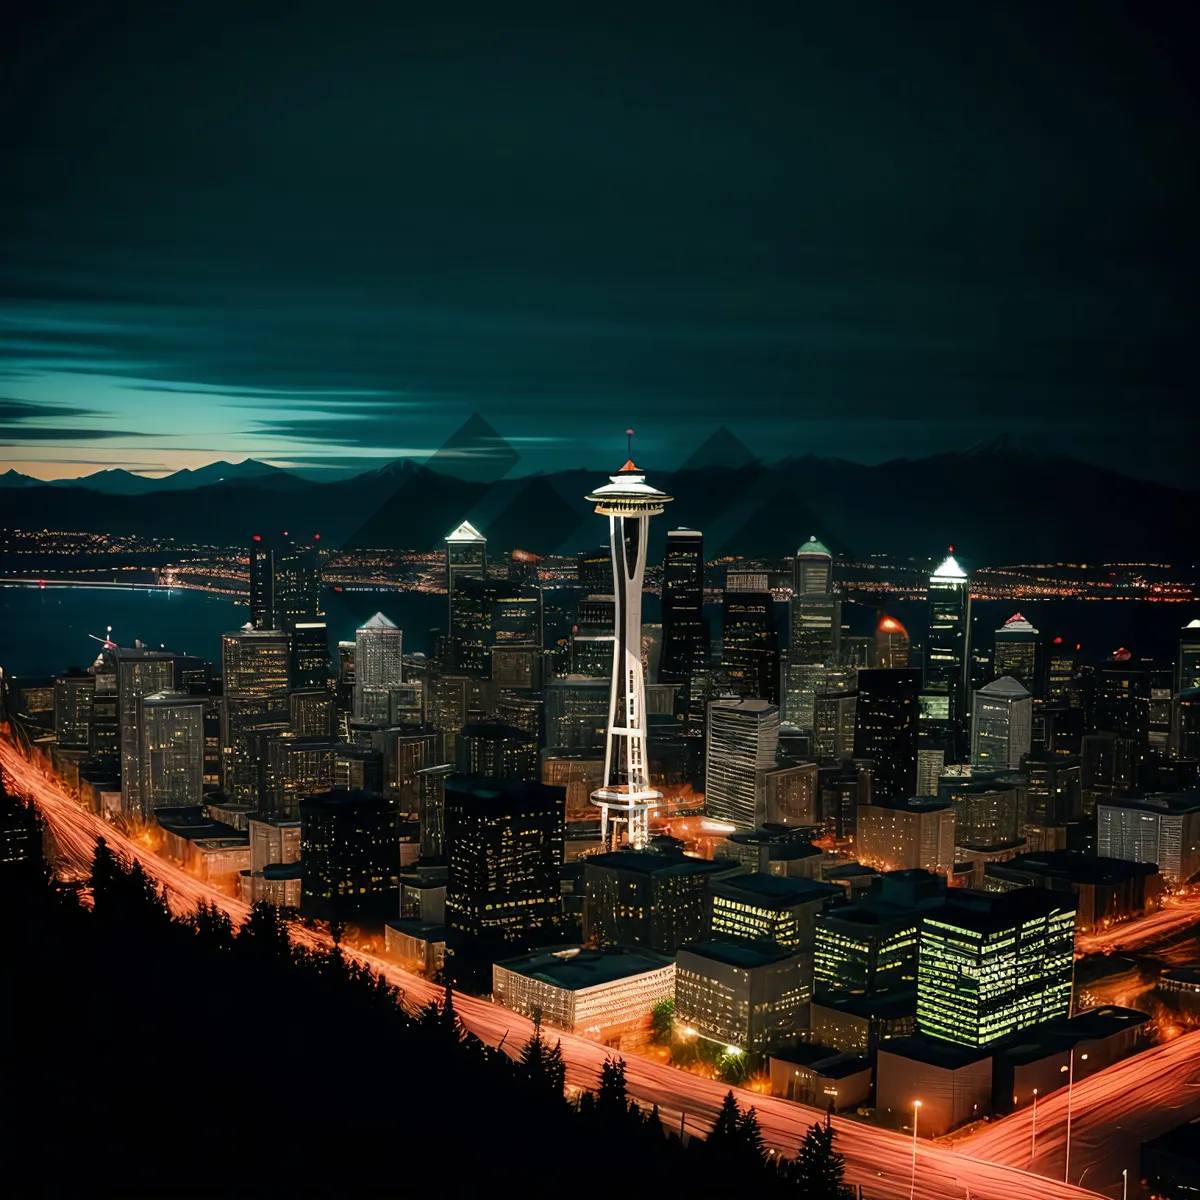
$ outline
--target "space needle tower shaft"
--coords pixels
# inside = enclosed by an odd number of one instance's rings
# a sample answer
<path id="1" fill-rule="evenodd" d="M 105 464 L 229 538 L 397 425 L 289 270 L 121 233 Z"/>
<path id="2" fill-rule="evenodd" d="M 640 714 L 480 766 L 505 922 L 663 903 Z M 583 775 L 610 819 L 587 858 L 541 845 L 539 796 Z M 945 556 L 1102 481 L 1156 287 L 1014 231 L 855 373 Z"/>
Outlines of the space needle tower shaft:
<path id="1" fill-rule="evenodd" d="M 618 848 L 622 832 L 630 846 L 641 849 L 648 841 L 650 813 L 661 799 L 661 793 L 650 787 L 641 624 L 642 596 L 650 517 L 661 514 L 672 497 L 646 484 L 644 475 L 630 458 L 616 475 L 585 498 L 596 504 L 595 512 L 608 517 L 615 603 L 614 652 L 609 702 L 603 784 L 590 798 L 601 810 L 601 842 L 607 848 Z"/>

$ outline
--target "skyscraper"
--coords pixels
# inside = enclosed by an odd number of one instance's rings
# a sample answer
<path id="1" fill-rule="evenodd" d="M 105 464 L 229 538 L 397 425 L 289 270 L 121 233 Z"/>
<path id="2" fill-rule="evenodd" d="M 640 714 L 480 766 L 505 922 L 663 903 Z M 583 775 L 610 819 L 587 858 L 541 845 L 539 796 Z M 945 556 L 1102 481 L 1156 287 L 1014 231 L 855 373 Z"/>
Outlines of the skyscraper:
<path id="1" fill-rule="evenodd" d="M 767 592 L 733 592 L 726 589 L 723 604 L 722 664 L 734 688 L 740 695 L 776 702 L 778 698 L 779 657 L 778 638 L 773 625 L 771 593 Z"/>
<path id="2" fill-rule="evenodd" d="M 447 667 L 454 672 L 462 669 L 460 660 L 463 656 L 462 640 L 472 640 L 470 629 L 475 624 L 474 613 L 477 606 L 471 597 L 460 596 L 459 582 L 464 579 L 487 580 L 486 538 L 468 521 L 464 521 L 446 537 L 446 582 L 448 601 Z"/>
<path id="3" fill-rule="evenodd" d="M 205 737 L 204 724 L 205 696 L 163 691 L 144 696 L 140 701 L 138 727 L 141 815 L 149 819 L 157 809 L 199 805 L 203 798 Z"/>
<path id="4" fill-rule="evenodd" d="M 1032 697 L 1022 682 L 1011 675 L 1004 675 L 974 693 L 971 727 L 971 761 L 976 767 L 1020 768 L 1022 757 L 1031 750 Z"/>
<path id="5" fill-rule="evenodd" d="M 256 630 L 281 630 L 289 636 L 289 669 L 293 686 L 305 688 L 321 687 L 326 684 L 329 672 L 328 635 L 321 598 L 321 571 L 318 534 L 311 545 L 291 541 L 286 531 L 281 537 L 254 534 L 249 551 L 251 626 Z"/>
<path id="6" fill-rule="evenodd" d="M 224 634 L 222 638 L 222 662 L 224 693 L 228 699 L 253 699 L 268 700 L 279 705 L 284 705 L 289 683 L 289 640 L 286 633 L 277 629 L 254 629 L 249 624 L 241 629 Z"/>
<path id="7" fill-rule="evenodd" d="M 390 712 L 390 687 L 402 684 L 402 630 L 379 611 L 356 630 L 354 701 L 353 713 L 355 717 L 365 719 L 373 713 L 382 712 L 385 723 Z"/>
<path id="8" fill-rule="evenodd" d="M 1181 631 L 1175 686 L 1176 693 L 1200 687 L 1200 618 L 1191 620 Z"/>
<path id="9" fill-rule="evenodd" d="M 81 673 L 55 676 L 54 703 L 56 745 L 61 748 L 89 748 L 93 705 L 97 681 L 95 675 Z"/>
<path id="10" fill-rule="evenodd" d="M 147 814 L 141 787 L 140 719 L 142 699 L 150 694 L 172 690 L 175 682 L 175 655 L 168 651 L 118 647 L 113 650 L 116 657 L 121 766 L 122 810 L 127 817 L 144 818 Z"/>
<path id="11" fill-rule="evenodd" d="M 884 615 L 880 617 L 874 636 L 874 667 L 878 669 L 906 669 L 909 665 L 910 639 L 903 625 L 893 617 Z"/>
<path id="12" fill-rule="evenodd" d="M 659 678 L 665 682 L 689 683 L 695 666 L 708 663 L 708 634 L 703 615 L 704 563 L 702 533 L 684 528 L 668 531 L 663 574 L 662 603 L 663 647 Z"/>
<path id="13" fill-rule="evenodd" d="M 995 646 L 993 660 L 994 677 L 1010 675 L 1022 682 L 1032 695 L 1040 691 L 1039 667 L 1040 649 L 1040 632 L 1019 612 L 1006 620 L 1005 624 L 995 632 Z"/>
<path id="14" fill-rule="evenodd" d="M 649 787 L 649 762 L 646 744 L 645 674 L 641 658 L 641 604 L 650 518 L 661 513 L 671 497 L 649 486 L 640 470 L 629 460 L 615 476 L 586 497 L 596 504 L 596 512 L 609 517 L 611 555 L 614 569 L 615 645 L 606 740 L 604 785 L 593 794 L 593 801 L 601 810 L 601 839 L 615 849 L 619 842 L 618 822 L 623 824 L 628 842 L 639 849 L 647 842 L 649 812 L 662 795 Z"/>
<path id="15" fill-rule="evenodd" d="M 880 800 L 907 800 L 916 794 L 917 777 L 919 672 L 897 669 L 873 669 L 859 672 L 854 731 L 854 755 L 861 760 L 870 760 L 874 765 L 873 795 Z"/>
<path id="16" fill-rule="evenodd" d="M 970 579 L 951 553 L 935 570 L 929 579 L 929 633 L 925 656 L 925 692 L 937 696 L 947 696 L 946 717 L 960 738 L 965 727 L 967 710 L 966 697 L 970 631 Z"/>
<path id="17" fill-rule="evenodd" d="M 764 773 L 774 766 L 779 734 L 779 708 L 762 699 L 744 698 L 710 702 L 708 710 L 709 716 L 706 773 L 706 812 L 711 818 L 732 824 L 741 830 L 756 829 L 766 821 Z"/>
<path id="18" fill-rule="evenodd" d="M 789 608 L 789 634 L 783 715 L 787 723 L 809 731 L 813 727 L 815 695 L 820 688 L 820 676 L 813 668 L 834 663 L 839 656 L 841 640 L 841 603 L 832 590 L 832 553 L 814 537 L 798 549 L 793 564 L 793 593 Z"/>

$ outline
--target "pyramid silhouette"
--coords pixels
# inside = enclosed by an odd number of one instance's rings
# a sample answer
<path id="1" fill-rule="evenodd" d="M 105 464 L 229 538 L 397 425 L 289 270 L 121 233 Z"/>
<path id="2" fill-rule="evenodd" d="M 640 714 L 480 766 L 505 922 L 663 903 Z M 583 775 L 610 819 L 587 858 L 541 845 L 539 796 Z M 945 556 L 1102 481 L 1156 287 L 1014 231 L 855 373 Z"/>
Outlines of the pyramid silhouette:
<path id="1" fill-rule="evenodd" d="M 507 476 L 521 458 L 509 444 L 477 411 L 456 430 L 425 464 L 428 469 L 471 482 L 494 483 Z"/>
<path id="2" fill-rule="evenodd" d="M 682 472 L 697 471 L 718 467 L 738 469 L 759 463 L 759 459 L 725 426 L 721 426 L 710 435 L 689 457 L 678 470 Z"/>

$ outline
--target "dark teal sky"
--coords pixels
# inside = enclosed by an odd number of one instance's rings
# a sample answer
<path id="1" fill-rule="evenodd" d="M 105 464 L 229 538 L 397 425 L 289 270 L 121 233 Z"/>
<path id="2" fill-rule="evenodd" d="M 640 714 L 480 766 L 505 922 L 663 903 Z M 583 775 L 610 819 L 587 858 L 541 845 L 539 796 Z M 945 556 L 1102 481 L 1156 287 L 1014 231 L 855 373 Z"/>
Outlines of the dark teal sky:
<path id="1" fill-rule="evenodd" d="M 645 459 L 673 468 L 719 423 L 766 457 L 813 452 L 870 462 L 953 449 L 999 433 L 1154 479 L 1194 486 L 1198 167 L 1194 88 L 1187 75 L 1196 30 L 1171 7 L 1150 3 L 904 6 L 893 3 L 461 4 L 41 2 L 21 4 L 0 83 L 0 466 L 56 477 L 117 463 L 155 472 L 231 457 L 340 467 L 432 452 L 476 409 L 516 446 L 524 468 L 613 464 L 632 424 Z"/>

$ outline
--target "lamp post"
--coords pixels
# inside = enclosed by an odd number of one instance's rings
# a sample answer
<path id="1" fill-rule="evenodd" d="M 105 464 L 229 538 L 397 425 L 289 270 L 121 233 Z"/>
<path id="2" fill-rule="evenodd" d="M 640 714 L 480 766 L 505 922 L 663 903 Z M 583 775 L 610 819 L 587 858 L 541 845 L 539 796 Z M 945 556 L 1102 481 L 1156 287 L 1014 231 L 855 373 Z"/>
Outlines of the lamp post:
<path id="1" fill-rule="evenodd" d="M 1068 1088 L 1066 1134 L 1066 1150 L 1064 1172 L 1064 1182 L 1069 1183 L 1070 1139 L 1071 1135 L 1073 1081 L 1074 1047 L 1071 1047 L 1068 1068 L 1061 1068 L 1069 1071 Z M 1087 1053 L 1080 1056 L 1082 1062 L 1087 1060 Z"/>
<path id="2" fill-rule="evenodd" d="M 1124 1168 L 1122 1172 L 1123 1186 L 1123 1200 L 1127 1200 L 1128 1169 Z"/>
<path id="3" fill-rule="evenodd" d="M 919 1111 L 922 1106 L 922 1102 L 916 1099 L 914 1106 L 913 1142 L 912 1159 L 912 1167 L 910 1187 L 910 1200 L 914 1200 L 915 1194 L 915 1176 L 917 1160 L 917 1148 L 918 1126 Z"/>
<path id="4" fill-rule="evenodd" d="M 1036 1107 L 1037 1103 L 1038 1089 L 1034 1087 L 1033 1092 L 1032 1124 L 1031 1139 L 1031 1168 L 1036 1158 Z"/>

